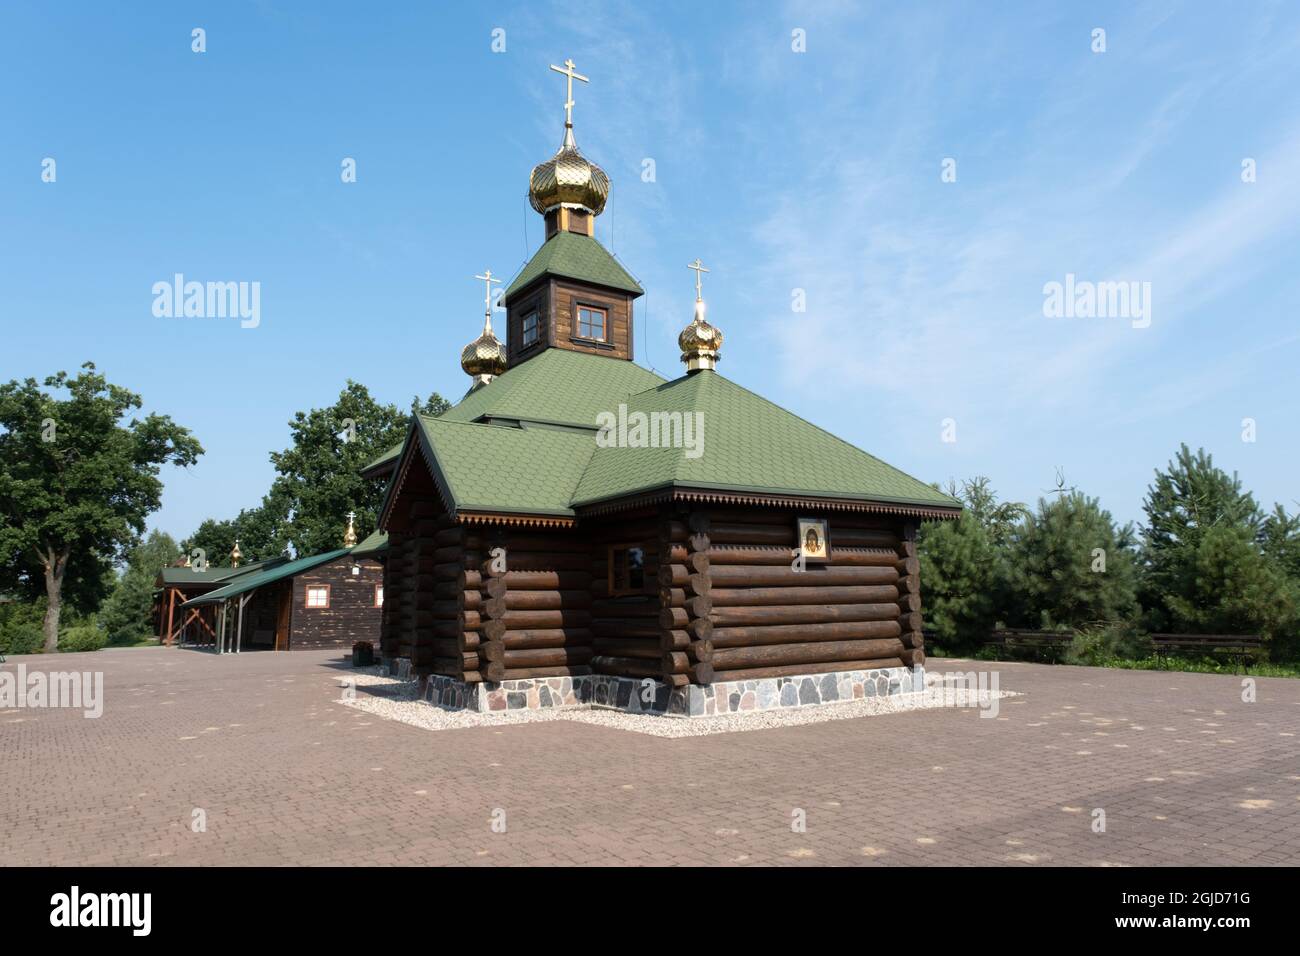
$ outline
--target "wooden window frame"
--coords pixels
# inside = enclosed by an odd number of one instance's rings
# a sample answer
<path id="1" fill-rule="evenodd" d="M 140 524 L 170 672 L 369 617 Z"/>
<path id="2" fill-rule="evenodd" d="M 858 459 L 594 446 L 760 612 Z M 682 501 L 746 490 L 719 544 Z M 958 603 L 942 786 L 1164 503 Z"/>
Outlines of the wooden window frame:
<path id="1" fill-rule="evenodd" d="M 373 586 L 373 607 L 382 608 L 383 604 L 383 593 L 384 585 L 381 583 L 375 583 Z"/>
<path id="2" fill-rule="evenodd" d="M 587 303 L 575 300 L 573 304 L 574 338 L 580 341 L 584 341 L 600 343 L 608 343 L 610 334 L 610 310 L 608 306 Z M 584 335 L 581 330 L 582 326 L 581 313 L 584 309 L 590 312 L 599 312 L 603 317 L 601 325 L 602 335 L 598 337 L 590 335 Z"/>
<path id="3" fill-rule="evenodd" d="M 532 307 L 521 316 L 521 351 L 534 347 L 541 342 L 541 317 L 540 308 Z M 534 336 L 532 340 L 528 341 L 528 328 L 527 324 L 530 317 L 534 320 L 533 332 Z"/>
<path id="4" fill-rule="evenodd" d="M 305 584 L 304 597 L 304 609 L 317 610 L 331 609 L 331 585 L 327 584 Z M 310 595 L 312 590 L 322 588 L 325 590 L 325 605 L 315 605 L 311 603 Z"/>
<path id="5" fill-rule="evenodd" d="M 607 550 L 607 588 L 609 597 L 613 597 L 644 594 L 646 590 L 645 567 L 645 557 L 647 549 L 642 542 L 628 542 L 608 545 Z M 634 587 L 630 585 L 630 574 L 628 587 L 623 588 L 616 588 L 614 583 L 615 577 L 615 553 L 619 551 L 628 551 L 633 549 L 640 550 L 642 554 L 642 583 L 640 587 Z"/>

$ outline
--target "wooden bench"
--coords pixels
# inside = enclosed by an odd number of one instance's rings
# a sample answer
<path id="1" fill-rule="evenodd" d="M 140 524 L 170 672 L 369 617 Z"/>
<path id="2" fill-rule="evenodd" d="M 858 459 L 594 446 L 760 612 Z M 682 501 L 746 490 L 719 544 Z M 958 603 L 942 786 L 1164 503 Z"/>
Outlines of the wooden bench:
<path id="1" fill-rule="evenodd" d="M 1034 651 L 1036 657 L 1049 651 L 1054 654 L 1067 648 L 1072 642 L 1075 635 L 1073 631 L 1050 631 L 1026 629 L 1001 629 L 993 631 L 984 646 L 995 647 L 1006 651 L 1028 649 Z"/>
<path id="2" fill-rule="evenodd" d="M 1237 661 L 1242 664 L 1243 670 L 1248 669 L 1250 659 L 1264 649 L 1260 635 L 1151 634 L 1151 639 L 1156 657 L 1182 652 L 1212 657 L 1221 654 L 1229 656 L 1234 660 L 1234 673 Z"/>

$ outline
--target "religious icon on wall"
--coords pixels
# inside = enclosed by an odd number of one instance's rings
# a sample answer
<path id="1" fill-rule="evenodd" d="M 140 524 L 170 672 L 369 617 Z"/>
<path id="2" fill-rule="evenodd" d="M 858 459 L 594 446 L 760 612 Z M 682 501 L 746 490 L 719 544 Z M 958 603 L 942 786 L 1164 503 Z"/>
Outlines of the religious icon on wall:
<path id="1" fill-rule="evenodd" d="M 828 562 L 830 558 L 830 549 L 826 519 L 797 518 L 798 545 L 806 562 Z"/>

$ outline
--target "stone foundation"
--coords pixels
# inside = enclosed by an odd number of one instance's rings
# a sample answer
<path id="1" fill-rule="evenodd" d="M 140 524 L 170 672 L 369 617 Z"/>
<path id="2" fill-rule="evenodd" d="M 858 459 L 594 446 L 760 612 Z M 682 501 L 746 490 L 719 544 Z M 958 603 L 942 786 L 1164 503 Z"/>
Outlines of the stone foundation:
<path id="1" fill-rule="evenodd" d="M 893 668 L 722 682 L 676 688 L 650 678 L 630 678 L 596 674 L 467 684 L 454 678 L 434 675 L 421 679 L 421 698 L 439 707 L 488 713 L 559 708 L 598 707 L 640 714 L 683 717 L 702 717 L 744 712 L 806 708 L 871 697 L 883 697 L 920 692 L 925 689 L 924 668 Z M 411 679 L 410 663 L 403 658 L 385 661 L 390 674 L 401 679 Z"/>

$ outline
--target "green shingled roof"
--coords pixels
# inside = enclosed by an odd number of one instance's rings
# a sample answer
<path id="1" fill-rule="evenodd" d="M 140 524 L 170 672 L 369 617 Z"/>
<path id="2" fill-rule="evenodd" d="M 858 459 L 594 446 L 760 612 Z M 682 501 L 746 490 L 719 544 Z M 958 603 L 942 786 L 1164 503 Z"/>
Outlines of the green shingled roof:
<path id="1" fill-rule="evenodd" d="M 376 530 L 352 548 L 353 557 L 368 557 L 388 551 L 388 533 Z"/>
<path id="2" fill-rule="evenodd" d="M 591 237 L 560 231 L 543 244 L 508 287 L 502 299 L 507 303 L 513 295 L 546 274 L 588 282 L 640 295 L 644 292 L 636 281 L 601 244 Z"/>
<path id="3" fill-rule="evenodd" d="M 555 348 L 551 348 L 496 377 L 492 382 L 469 393 L 461 402 L 438 417 L 439 421 L 469 422 L 485 418 L 493 418 L 577 425 L 595 429 L 597 413 L 616 410 L 618 403 L 630 395 L 663 383 L 664 379 L 630 361 Z"/>
<path id="4" fill-rule="evenodd" d="M 399 458 L 405 443 L 399 443 L 388 450 L 361 468 L 360 471 L 362 474 L 382 465 L 394 462 Z"/>
<path id="5" fill-rule="evenodd" d="M 651 490 L 672 487 L 848 499 L 958 509 L 959 502 L 717 374 L 707 370 L 666 383 L 631 363 L 552 349 L 502 376 L 438 418 L 418 417 L 418 435 L 451 511 L 570 516 L 582 507 Z M 530 418 L 550 423 L 568 413 L 577 424 L 596 425 L 599 412 L 617 414 L 619 403 L 627 404 L 627 412 L 701 414 L 703 424 L 701 454 L 689 458 L 684 447 L 598 447 L 596 430 L 568 430 L 534 424 Z M 639 375 L 654 384 L 628 395 L 631 376 Z"/>
<path id="6" fill-rule="evenodd" d="M 594 432 L 563 431 L 549 428 L 522 428 L 485 424 L 470 424 L 420 416 L 421 439 L 434 464 L 435 476 L 452 512 L 479 511 L 572 516 L 571 499 L 595 447 Z"/>
<path id="7" fill-rule="evenodd" d="M 230 583 L 218 589 L 183 603 L 181 607 L 220 602 L 286 578 L 291 577 L 335 560 L 348 553 L 349 549 L 345 548 L 281 563 L 257 573 L 240 576 Z"/>
<path id="8" fill-rule="evenodd" d="M 682 447 L 610 447 L 596 449 L 578 487 L 572 504 L 579 506 L 664 486 L 710 488 L 819 497 L 833 497 L 945 507 L 959 507 L 953 499 L 712 371 L 703 371 L 636 394 L 627 401 L 628 412 L 700 413 L 703 439 L 698 457 L 688 457 Z"/>

